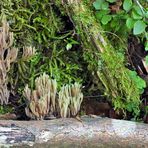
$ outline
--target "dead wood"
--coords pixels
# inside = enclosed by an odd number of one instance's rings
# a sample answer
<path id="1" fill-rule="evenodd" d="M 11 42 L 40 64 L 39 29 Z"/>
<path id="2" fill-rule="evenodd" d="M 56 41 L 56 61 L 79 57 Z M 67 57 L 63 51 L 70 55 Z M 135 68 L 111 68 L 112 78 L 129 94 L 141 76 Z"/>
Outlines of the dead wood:
<path id="1" fill-rule="evenodd" d="M 27 145 L 34 145 L 34 147 L 41 147 L 58 146 L 63 147 L 67 145 L 69 146 L 72 145 L 75 147 L 97 147 L 102 146 L 117 147 L 146 147 L 148 144 L 148 133 L 147 135 L 148 127 L 146 124 L 133 122 L 129 121 L 118 120 L 98 117 L 96 116 L 95 118 L 85 117 L 82 118 L 82 123 L 77 120 L 72 118 L 65 119 L 67 118 L 53 120 L 39 121 L 4 121 L 0 121 L 0 145 L 11 145 L 16 146 L 26 145 L 26 147 L 30 147 Z"/>

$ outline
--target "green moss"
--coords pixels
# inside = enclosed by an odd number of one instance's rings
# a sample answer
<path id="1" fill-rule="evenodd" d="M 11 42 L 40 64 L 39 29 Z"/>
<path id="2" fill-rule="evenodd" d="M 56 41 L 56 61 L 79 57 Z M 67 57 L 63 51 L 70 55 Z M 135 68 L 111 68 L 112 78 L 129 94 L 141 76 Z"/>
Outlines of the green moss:
<path id="1" fill-rule="evenodd" d="M 34 81 L 36 77 L 45 72 L 51 76 L 49 77 L 56 79 L 60 87 L 61 85 L 73 82 L 82 82 L 83 76 L 79 74 L 83 72 L 82 65 L 84 65 L 80 63 L 81 59 L 80 55 L 82 51 L 80 49 L 78 52 L 72 49 L 75 46 L 80 46 L 78 45 L 73 45 L 71 50 L 66 51 L 66 46 L 70 40 L 76 40 L 73 36 L 73 31 L 65 31 L 65 23 L 58 15 L 58 10 L 54 4 L 49 0 L 42 1 L 42 0 L 37 1 L 33 0 L 29 0 L 23 1 L 19 0 L 13 1 L 15 0 L 6 1 L 0 2 L 0 6 L 1 8 L 0 12 L 1 16 L 6 15 L 11 27 L 11 31 L 15 32 L 14 33 L 15 39 L 14 47 L 15 46 L 19 48 L 19 52 L 17 62 L 12 65 L 9 74 L 9 82 L 16 93 L 17 91 L 21 95 L 24 88 L 25 84 L 29 84 L 29 87 L 34 88 Z M 36 54 L 31 58 L 25 60 L 21 57 L 23 53 L 21 48 L 25 46 L 31 46 L 36 48 Z"/>
<path id="2" fill-rule="evenodd" d="M 84 51 L 83 55 L 85 60 L 88 62 L 89 66 L 89 70 L 93 71 L 98 74 L 98 81 L 100 80 L 104 86 L 104 93 L 111 99 L 115 109 L 122 109 L 126 111 L 132 112 L 136 116 L 139 114 L 140 96 L 144 87 L 146 87 L 144 80 L 143 80 L 135 74 L 134 77 L 131 77 L 131 73 L 133 73 L 132 71 L 128 70 L 125 66 L 126 61 L 125 61 L 123 52 L 117 51 L 116 48 L 113 48 L 111 43 L 108 40 L 103 32 L 101 25 L 97 22 L 95 17 L 92 11 L 91 10 L 90 3 L 87 1 L 84 2 L 82 1 L 79 3 L 74 2 L 74 4 L 73 5 L 69 4 L 69 9 L 65 6 L 68 11 L 72 14 L 71 17 L 76 25 L 76 28 L 79 35 L 80 35 Z M 134 80 L 138 79 L 142 84 L 141 86 L 138 85 L 141 85 Z"/>
<path id="3" fill-rule="evenodd" d="M 18 46 L 31 45 L 38 46 L 47 47 L 51 45 L 51 41 L 62 28 L 63 24 L 61 20 L 57 15 L 53 9 L 53 7 L 52 3 L 48 0 L 44 1 L 40 0 L 39 1 L 29 0 L 23 1 L 19 0 L 15 0 L 17 1 L 9 0 L 11 1 L 5 1 L 1 3 L 1 14 L 6 14 L 11 27 L 11 31 L 13 31 L 15 35 L 16 43 L 15 45 Z"/>
<path id="4" fill-rule="evenodd" d="M 34 81 L 36 77 L 45 72 L 51 76 L 49 77 L 56 79 L 59 85 L 70 83 L 75 81 L 80 82 L 86 77 L 85 69 L 83 66 L 83 58 L 85 61 L 85 65 L 88 65 L 88 69 L 92 74 L 92 75 L 97 81 L 99 89 L 110 99 L 111 99 L 116 109 L 123 109 L 133 113 L 137 116 L 139 112 L 140 96 L 146 83 L 133 72 L 129 70 L 125 67 L 126 62 L 124 58 L 124 51 L 120 52 L 117 48 L 112 47 L 112 43 L 109 42 L 100 24 L 96 20 L 91 7 L 91 2 L 87 0 L 83 1 L 73 1 L 74 4 L 69 3 L 63 4 L 58 0 L 55 1 L 55 5 L 48 0 L 42 1 L 28 0 L 24 1 L 18 0 L 15 1 L 11 0 L 5 0 L 0 3 L 1 11 L 1 15 L 6 14 L 12 29 L 15 35 L 15 44 L 19 49 L 18 59 L 11 69 L 10 74 L 9 81 L 12 85 L 15 84 L 15 89 L 21 93 L 26 83 L 33 89 L 34 87 Z M 68 42 L 68 38 L 75 40 L 73 36 L 73 32 L 63 33 L 65 24 L 64 23 L 56 11 L 57 7 L 61 12 L 61 14 L 69 16 L 76 30 L 77 34 L 81 39 L 81 44 L 83 48 L 83 56 L 81 50 L 77 51 L 73 50 L 66 51 L 66 46 Z M 30 59 L 23 61 L 22 58 L 22 47 L 27 45 L 35 46 L 37 50 L 37 54 Z M 103 83 L 103 88 L 99 85 Z M 79 49 L 79 46 L 75 47 Z"/>
<path id="5" fill-rule="evenodd" d="M 0 104 L 0 114 L 12 113 L 13 112 L 13 108 L 8 106 L 1 106 Z"/>

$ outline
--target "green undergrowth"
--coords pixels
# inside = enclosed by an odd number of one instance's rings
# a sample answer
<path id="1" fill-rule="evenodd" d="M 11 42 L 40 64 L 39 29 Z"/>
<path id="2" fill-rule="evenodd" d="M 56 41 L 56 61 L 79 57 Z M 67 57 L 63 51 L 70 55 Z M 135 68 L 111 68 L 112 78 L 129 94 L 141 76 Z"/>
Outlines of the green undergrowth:
<path id="1" fill-rule="evenodd" d="M 107 61 L 107 67 L 102 67 L 108 69 L 111 73 L 111 77 L 115 77 L 113 78 L 117 81 L 114 81 L 110 84 L 104 80 L 104 75 L 102 75 L 104 83 L 107 89 L 107 95 L 113 90 L 117 90 L 114 95 L 118 92 L 118 97 L 113 99 L 113 103 L 116 109 L 119 108 L 123 108 L 129 112 L 133 112 L 137 116 L 140 112 L 139 106 L 141 103 L 140 97 L 143 92 L 145 87 L 146 87 L 146 83 L 139 77 L 135 71 L 131 71 L 122 67 L 124 63 L 125 67 L 128 63 L 125 58 L 125 55 L 127 47 L 127 40 L 130 34 L 137 36 L 141 42 L 141 43 L 145 45 L 145 49 L 147 52 L 147 30 L 146 32 L 147 26 L 147 21 L 148 17 L 147 8 L 147 3 L 144 1 L 140 1 L 126 0 L 122 1 L 112 0 L 95 0 L 93 3 L 93 7 L 95 8 L 94 13 L 95 11 L 96 20 L 100 23 L 103 28 L 104 34 L 105 32 L 115 49 L 113 54 L 105 52 L 102 56 L 102 59 L 104 62 Z"/>
<path id="2" fill-rule="evenodd" d="M 4 106 L 0 105 L 0 114 L 12 113 L 14 110 L 12 107 L 8 106 Z"/>
<path id="3" fill-rule="evenodd" d="M 95 13 L 97 20 L 97 21 L 101 23 L 105 33 L 109 35 L 107 36 L 110 36 L 110 40 L 112 40 L 115 46 L 120 45 L 127 41 L 128 35 L 131 34 L 141 38 L 142 42 L 145 46 L 145 50 L 148 50 L 148 43 L 147 45 L 148 35 L 146 30 L 148 23 L 147 24 L 148 14 L 148 8 L 147 10 L 148 5 L 146 1 L 142 0 L 143 1 L 126 0 L 120 1 L 122 0 L 95 0 L 93 4 L 93 5 L 95 9 Z M 118 39 L 118 43 L 117 41 Z"/>
<path id="4" fill-rule="evenodd" d="M 21 101 L 23 98 L 22 93 L 25 85 L 28 84 L 31 89 L 34 89 L 34 79 L 45 72 L 52 78 L 57 80 L 58 84 L 58 89 L 65 84 L 69 84 L 75 82 L 81 82 L 86 77 L 85 72 L 83 68 L 83 64 L 82 51 L 78 42 L 76 41 L 73 28 L 65 30 L 65 20 L 60 17 L 59 16 L 58 10 L 54 4 L 48 0 L 43 1 L 41 0 L 37 1 L 33 0 L 27 0 L 23 1 L 19 0 L 14 1 L 12 0 L 6 1 L 0 2 L 1 11 L 0 12 L 1 20 L 5 15 L 10 25 L 10 29 L 14 34 L 14 46 L 19 48 L 18 57 L 15 63 L 11 65 L 11 69 L 9 72 L 9 78 L 8 80 L 11 87 L 11 91 L 15 93 L 19 93 Z M 23 50 L 27 47 L 31 47 L 35 48 L 35 53 L 32 55 L 24 58 L 23 55 L 24 51 Z"/>
<path id="5" fill-rule="evenodd" d="M 127 61 L 125 59 L 125 49 L 121 44 L 121 46 L 113 47 L 113 44 L 107 40 L 106 35 L 102 28 L 100 23 L 96 19 L 93 14 L 92 5 L 91 7 L 89 1 L 84 1 L 79 4 L 75 4 L 71 7 L 65 5 L 66 8 L 72 13 L 71 17 L 75 22 L 77 31 L 81 38 L 82 44 L 84 50 L 83 52 L 83 56 L 85 60 L 88 64 L 88 68 L 92 73 L 96 80 L 99 87 L 101 81 L 103 88 L 98 88 L 103 91 L 106 97 L 111 101 L 113 105 L 116 110 L 123 110 L 124 113 L 129 112 L 133 113 L 134 118 L 139 116 L 140 110 L 140 103 L 141 105 L 140 97 L 146 86 L 145 81 L 139 77 L 135 71 L 132 71 L 126 68 Z"/>
<path id="6" fill-rule="evenodd" d="M 89 79 L 92 78 L 95 85 L 94 89 L 99 89 L 112 104 L 115 109 L 124 111 L 124 113 L 129 112 L 133 113 L 133 116 L 137 117 L 140 111 L 139 107 L 141 102 L 140 100 L 140 96 L 146 86 L 145 81 L 140 78 L 135 71 L 132 71 L 126 68 L 127 62 L 125 58 L 127 35 L 122 37 L 119 32 L 122 28 L 114 29 L 118 26 L 124 26 L 117 23 L 119 20 L 119 16 L 124 15 L 125 11 L 123 14 L 115 14 L 115 16 L 106 10 L 105 11 L 105 15 L 107 12 L 108 18 L 102 18 L 103 16 L 106 17 L 106 15 L 99 16 L 101 12 L 103 13 L 102 7 L 108 10 L 110 1 L 101 0 L 106 4 L 100 7 L 100 1 L 96 0 L 94 4 L 95 10 L 93 8 L 93 4 L 86 0 L 69 8 L 67 4 L 63 7 L 60 1 L 51 2 L 50 0 L 41 1 L 43 0 L 34 1 L 36 0 L 4 0 L 0 2 L 0 17 L 6 16 L 11 28 L 10 29 L 14 34 L 15 41 L 13 45 L 19 49 L 18 57 L 15 63 L 11 67 L 8 80 L 13 94 L 19 93 L 20 97 L 20 101 L 23 98 L 22 93 L 26 84 L 33 90 L 35 86 L 34 82 L 35 78 L 44 73 L 48 74 L 50 78 L 55 79 L 58 83 L 58 90 L 62 85 L 77 82 L 89 85 Z M 25 58 L 23 57 L 24 49 L 30 46 L 35 49 L 35 53 Z M 110 24 L 116 25 L 109 30 L 106 28 L 110 28 Z M 132 27 L 131 30 L 126 31 L 127 34 L 131 34 Z M 108 41 L 112 36 L 116 38 L 110 41 Z M 144 17 L 140 21 L 146 23 Z M 103 49 L 104 51 L 100 53 L 99 49 Z M 130 8 L 130 12 L 135 8 Z M 67 12 L 72 12 L 72 16 Z M 101 22 L 98 20 L 101 16 Z M 67 26 L 67 18 L 69 22 Z M 141 33 L 145 34 L 145 30 Z M 135 28 L 137 32 L 139 29 Z M 94 14 L 94 13 L 96 13 L 96 18 Z M 72 25 L 69 28 L 68 25 Z M 116 34 L 117 31 L 120 34 Z M 111 33 L 111 36 L 107 35 Z M 113 21 L 114 23 L 109 23 Z"/>

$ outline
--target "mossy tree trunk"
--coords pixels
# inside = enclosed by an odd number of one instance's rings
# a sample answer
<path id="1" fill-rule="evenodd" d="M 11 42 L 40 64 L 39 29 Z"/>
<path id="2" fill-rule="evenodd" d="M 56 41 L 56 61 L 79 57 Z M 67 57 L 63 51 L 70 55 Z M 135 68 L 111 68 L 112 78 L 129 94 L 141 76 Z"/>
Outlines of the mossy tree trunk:
<path id="1" fill-rule="evenodd" d="M 62 11 L 66 14 L 68 14 L 69 17 L 73 23 L 76 29 L 77 34 L 80 36 L 81 40 L 81 44 L 83 47 L 84 52 L 83 56 L 85 60 L 89 63 L 89 70 L 91 70 L 94 75 L 98 77 L 98 81 L 101 81 L 104 86 L 105 90 L 105 93 L 111 98 L 116 109 L 125 109 L 132 112 L 132 111 L 137 115 L 139 112 L 140 96 L 141 90 L 138 88 L 137 83 L 133 77 L 132 78 L 133 74 L 136 78 L 138 76 L 137 75 L 125 67 L 125 64 L 124 55 L 117 51 L 115 49 L 111 44 L 106 37 L 104 32 L 100 24 L 97 22 L 95 17 L 91 8 L 92 4 L 90 0 L 56 0 L 55 3 L 59 8 Z M 138 79 L 140 79 L 139 76 Z M 132 104 L 132 109 L 131 107 Z"/>

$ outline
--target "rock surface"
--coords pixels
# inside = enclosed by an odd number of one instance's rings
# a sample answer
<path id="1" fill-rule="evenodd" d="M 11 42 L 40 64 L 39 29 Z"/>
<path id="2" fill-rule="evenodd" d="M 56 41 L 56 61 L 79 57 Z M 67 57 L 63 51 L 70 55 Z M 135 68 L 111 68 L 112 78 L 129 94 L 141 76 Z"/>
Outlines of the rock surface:
<path id="1" fill-rule="evenodd" d="M 83 117 L 81 122 L 77 120 L 72 118 L 66 119 L 59 119 L 39 121 L 22 121 L 0 120 L 0 147 L 3 146 L 24 147 L 28 147 L 32 146 L 36 148 L 40 147 L 55 147 L 53 148 L 66 147 L 114 147 L 112 148 L 121 147 L 148 147 L 148 124 L 139 123 L 128 121 L 118 120 L 106 118 L 97 118 Z"/>

